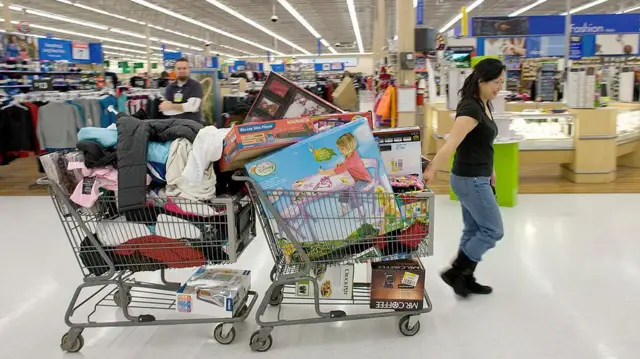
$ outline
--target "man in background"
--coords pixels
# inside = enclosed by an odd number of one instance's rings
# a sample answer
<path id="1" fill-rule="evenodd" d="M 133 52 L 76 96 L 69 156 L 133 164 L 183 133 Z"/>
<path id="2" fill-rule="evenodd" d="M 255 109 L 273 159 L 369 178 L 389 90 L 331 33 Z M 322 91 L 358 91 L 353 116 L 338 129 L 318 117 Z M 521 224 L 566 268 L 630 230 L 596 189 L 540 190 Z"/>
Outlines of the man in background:
<path id="1" fill-rule="evenodd" d="M 175 62 L 176 81 L 169 84 L 166 89 L 165 96 L 166 100 L 159 105 L 160 110 L 165 115 L 169 117 L 176 118 L 190 119 L 199 122 L 203 122 L 203 118 L 201 109 L 203 93 L 201 84 L 197 81 L 189 77 L 190 72 L 188 60 L 183 57 Z"/>

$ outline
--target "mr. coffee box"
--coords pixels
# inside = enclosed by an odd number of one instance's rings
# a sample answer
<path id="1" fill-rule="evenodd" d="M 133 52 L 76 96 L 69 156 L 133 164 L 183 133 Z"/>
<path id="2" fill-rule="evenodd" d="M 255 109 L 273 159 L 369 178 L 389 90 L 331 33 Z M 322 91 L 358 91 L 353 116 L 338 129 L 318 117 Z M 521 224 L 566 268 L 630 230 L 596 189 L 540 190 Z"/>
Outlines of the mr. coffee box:
<path id="1" fill-rule="evenodd" d="M 370 308 L 403 311 L 419 310 L 423 308 L 425 275 L 425 269 L 418 260 L 405 259 L 401 260 L 382 262 L 375 262 L 371 263 L 372 270 L 371 291 Z"/>

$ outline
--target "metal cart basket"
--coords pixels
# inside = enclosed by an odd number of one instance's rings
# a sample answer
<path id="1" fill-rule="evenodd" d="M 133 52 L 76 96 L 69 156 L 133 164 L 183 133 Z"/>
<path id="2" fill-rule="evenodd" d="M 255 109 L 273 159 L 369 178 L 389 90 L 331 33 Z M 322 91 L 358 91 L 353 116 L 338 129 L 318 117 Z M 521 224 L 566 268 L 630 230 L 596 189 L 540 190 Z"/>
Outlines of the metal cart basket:
<path id="1" fill-rule="evenodd" d="M 321 305 L 370 305 L 371 283 L 353 283 L 353 297 L 347 300 L 326 298 L 319 298 L 322 288 L 315 274 L 326 266 L 424 257 L 433 255 L 434 194 L 429 191 L 400 194 L 365 192 L 331 193 L 272 190 L 264 190 L 250 178 L 238 175 L 233 179 L 246 182 L 275 264 L 271 273 L 272 283 L 267 290 L 257 310 L 256 321 L 260 328 L 251 335 L 250 344 L 251 350 L 265 352 L 271 347 L 273 339 L 270 333 L 277 326 L 306 324 L 400 316 L 399 328 L 402 334 L 409 336 L 417 334 L 420 328 L 419 315 L 432 311 L 432 303 L 425 289 L 422 310 L 402 310 L 395 308 L 388 310 L 377 310 L 362 314 L 349 314 L 341 310 L 322 311 Z M 314 306 L 315 316 L 309 318 L 292 320 L 279 319 L 271 321 L 261 320 L 268 307 L 284 304 L 310 304 Z M 400 205 L 412 204 L 411 216 L 406 212 L 397 214 L 404 224 L 402 229 L 381 234 L 368 224 L 394 220 L 374 209 L 374 203 L 378 206 L 394 203 Z M 314 292 L 307 298 L 296 297 L 296 285 L 300 282 L 309 283 L 309 290 Z M 346 216 L 340 207 L 345 201 L 351 203 L 354 210 Z"/>
<path id="2" fill-rule="evenodd" d="M 257 300 L 257 293 L 249 291 L 246 300 L 235 307 L 232 318 L 209 318 L 170 315 L 171 319 L 158 319 L 152 314 L 131 314 L 141 310 L 176 311 L 176 292 L 182 284 L 167 281 L 165 274 L 166 269 L 196 267 L 207 264 L 221 265 L 235 262 L 255 236 L 255 209 L 246 196 L 239 198 L 215 198 L 206 206 L 201 202 L 178 199 L 173 200 L 174 211 L 167 211 L 165 207 L 149 206 L 139 211 L 131 211 L 122 215 L 117 212 L 117 197 L 103 194 L 92 208 L 81 207 L 72 202 L 60 185 L 43 177 L 36 182 L 47 187 L 84 278 L 74 293 L 65 315 L 65 322 L 71 329 L 61 337 L 61 348 L 68 352 L 79 352 L 85 343 L 81 333 L 86 328 L 221 323 L 213 330 L 214 337 L 220 344 L 229 344 L 236 338 L 233 323 L 245 321 Z M 100 307 L 120 308 L 125 319 L 106 322 L 92 321 L 92 317 Z M 155 283 L 136 281 L 133 274 L 144 271 L 159 271 L 159 280 Z M 85 322 L 72 321 L 75 312 L 87 306 L 89 313 Z M 202 213 L 204 207 L 215 210 L 214 215 L 200 216 L 194 213 Z M 174 215 L 175 211 L 181 211 L 182 215 Z M 91 294 L 82 293 L 85 288 Z"/>

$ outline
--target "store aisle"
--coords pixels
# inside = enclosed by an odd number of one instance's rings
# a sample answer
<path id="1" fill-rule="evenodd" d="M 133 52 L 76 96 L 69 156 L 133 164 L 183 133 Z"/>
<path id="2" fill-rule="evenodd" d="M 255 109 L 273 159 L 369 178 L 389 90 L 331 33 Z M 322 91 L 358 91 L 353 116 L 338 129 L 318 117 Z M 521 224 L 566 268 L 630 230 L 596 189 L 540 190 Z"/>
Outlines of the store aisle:
<path id="1" fill-rule="evenodd" d="M 1 236 L 0 265 L 3 275 L 3 294 L 0 301 L 0 358 L 119 358 L 124 359 L 161 358 L 303 358 L 312 359 L 365 357 L 369 358 L 420 357 L 443 359 L 540 359 L 544 358 L 581 359 L 636 359 L 640 333 L 636 330 L 640 304 L 640 244 L 638 240 L 637 217 L 640 195 L 525 195 L 517 208 L 503 210 L 507 236 L 479 268 L 479 279 L 495 287 L 495 295 L 458 301 L 436 275 L 454 253 L 460 230 L 460 208 L 445 197 L 438 197 L 436 219 L 436 256 L 426 260 L 428 288 L 435 306 L 434 312 L 421 318 L 421 332 L 414 338 L 401 337 L 394 319 L 277 328 L 273 333 L 275 343 L 269 353 L 250 353 L 248 339 L 255 326 L 252 318 L 237 327 L 237 340 L 229 346 L 221 346 L 210 337 L 212 325 L 170 327 L 89 329 L 84 332 L 86 343 L 81 355 L 63 354 L 57 345 L 64 331 L 63 314 L 74 288 L 81 281 L 80 272 L 49 199 L 45 197 L 0 197 L 0 220 Z M 263 238 L 259 237 L 234 267 L 253 269 L 253 286 L 260 294 L 265 290 L 272 262 Z M 312 312 L 310 307 L 283 307 L 281 315 L 286 317 Z M 113 310 L 100 310 L 94 318 L 105 321 L 121 314 Z M 183 279 L 189 272 L 175 271 L 169 278 Z M 136 276 L 148 280 L 153 274 Z"/>

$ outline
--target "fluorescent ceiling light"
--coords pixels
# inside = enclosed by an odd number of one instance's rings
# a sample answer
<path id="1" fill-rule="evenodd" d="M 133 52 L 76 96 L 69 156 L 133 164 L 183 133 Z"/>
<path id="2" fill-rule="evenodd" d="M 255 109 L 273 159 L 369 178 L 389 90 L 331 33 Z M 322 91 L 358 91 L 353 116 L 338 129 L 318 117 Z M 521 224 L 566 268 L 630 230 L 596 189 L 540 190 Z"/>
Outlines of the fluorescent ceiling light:
<path id="1" fill-rule="evenodd" d="M 296 49 L 306 54 L 311 54 L 310 52 L 290 41 L 280 36 L 259 24 L 236 11 L 229 7 L 223 4 L 216 0 L 205 0 L 209 3 L 224 11 L 233 16 L 271 36 Z"/>
<path id="2" fill-rule="evenodd" d="M 150 3 L 144 0 L 129 0 L 135 3 L 163 13 L 170 16 L 177 18 L 181 20 L 201 27 L 206 29 L 245 43 L 262 49 L 266 51 L 269 51 L 275 54 L 279 54 L 284 55 L 283 53 L 249 40 L 243 38 L 239 36 L 192 19 L 184 15 L 178 13 Z"/>
<path id="3" fill-rule="evenodd" d="M 89 27 L 101 30 L 107 30 L 109 27 L 102 25 L 93 23 L 81 20 L 72 19 L 67 17 L 40 11 L 38 10 L 27 9 L 25 13 L 52 19 L 67 22 Z"/>
<path id="4" fill-rule="evenodd" d="M 137 50 L 131 49 L 108 45 L 103 44 L 102 47 L 108 49 L 131 52 L 141 54 L 146 54 L 146 51 Z"/>
<path id="5" fill-rule="evenodd" d="M 141 34 L 124 30 L 116 28 L 109 28 L 109 31 L 112 32 L 119 33 L 125 35 L 143 39 L 146 39 L 146 36 Z"/>
<path id="6" fill-rule="evenodd" d="M 319 54 L 321 55 L 313 54 L 309 55 L 300 53 L 298 54 L 292 54 L 272 55 L 272 57 L 277 58 L 303 57 L 307 58 L 320 57 L 336 57 L 336 54 Z M 340 56 L 356 56 L 371 55 L 374 53 L 368 52 L 364 53 L 356 52 L 351 52 L 349 53 L 339 53 Z M 267 56 L 254 55 L 256 56 L 240 56 L 236 58 L 244 58 L 242 59 L 251 58 L 263 58 Z"/>
<path id="7" fill-rule="evenodd" d="M 349 13 L 352 25 L 355 35 L 358 46 L 359 52 L 363 53 L 364 51 L 360 29 L 354 2 L 354 0 L 346 0 Z"/>
<path id="8" fill-rule="evenodd" d="M 293 16 L 317 39 L 319 39 L 324 46 L 334 53 L 337 53 L 330 45 L 306 20 L 287 0 L 278 0 L 279 3 Z"/>
<path id="9" fill-rule="evenodd" d="M 541 4 L 546 2 L 548 0 L 539 0 L 514 12 L 508 15 L 510 17 L 518 16 L 519 15 L 525 12 L 530 10 L 535 7 Z"/>
<path id="10" fill-rule="evenodd" d="M 57 0 L 59 2 L 75 6 L 80 8 L 98 13 L 104 15 L 109 16 L 123 20 L 142 25 L 147 25 L 152 28 L 197 41 L 207 43 L 208 41 L 204 39 L 194 36 L 179 32 L 159 26 L 147 23 L 134 19 L 89 6 L 83 4 L 79 2 L 72 3 L 71 1 L 67 0 Z M 241 50 L 235 49 L 237 51 L 248 54 L 253 54 L 253 53 Z M 193 49 L 193 46 L 187 46 Z"/>
<path id="11" fill-rule="evenodd" d="M 606 2 L 609 0 L 598 0 L 591 2 L 577 7 L 570 10 L 569 13 L 573 14 L 587 9 L 601 4 Z M 569 14 L 565 12 L 560 15 L 567 15 Z"/>
<path id="12" fill-rule="evenodd" d="M 625 10 L 617 12 L 616 14 L 619 14 L 632 12 L 640 9 L 640 5 L 639 5 L 631 8 L 629 8 Z"/>
<path id="13" fill-rule="evenodd" d="M 462 15 L 463 14 L 459 13 L 451 20 L 444 26 L 440 29 L 439 33 L 444 33 L 452 26 L 460 20 L 462 19 Z M 484 0 L 477 0 L 474 2 L 466 8 L 467 14 L 476 8 L 484 2 Z"/>

